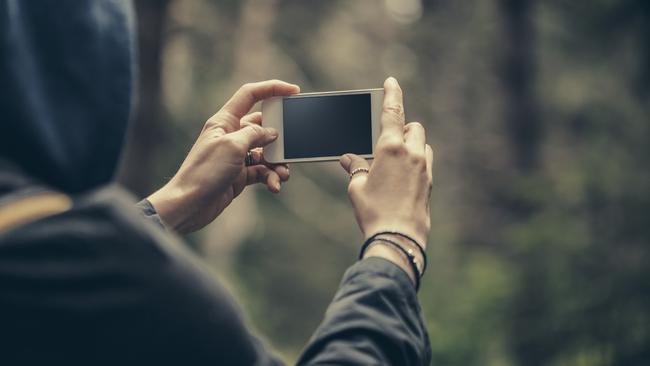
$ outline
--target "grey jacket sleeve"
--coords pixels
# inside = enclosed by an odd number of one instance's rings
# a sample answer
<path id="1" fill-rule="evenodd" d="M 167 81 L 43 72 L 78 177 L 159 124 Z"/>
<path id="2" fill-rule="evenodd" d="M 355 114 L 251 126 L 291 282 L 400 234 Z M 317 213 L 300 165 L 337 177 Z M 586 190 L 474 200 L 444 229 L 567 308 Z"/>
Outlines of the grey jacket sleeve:
<path id="1" fill-rule="evenodd" d="M 323 320 L 297 363 L 301 365 L 429 365 L 431 358 L 431 352 L 428 335 L 422 320 L 420 308 L 414 287 L 406 273 L 392 262 L 379 258 L 367 258 L 353 265 L 345 274 L 340 287 Z"/>
<path id="2" fill-rule="evenodd" d="M 164 229 L 165 227 L 160 217 L 155 209 L 151 203 L 147 199 L 143 199 L 136 204 L 136 208 L 142 216 L 149 221 L 159 226 Z"/>
<path id="3" fill-rule="evenodd" d="M 318 365 L 325 364 L 348 365 L 429 365 L 431 358 L 431 351 L 427 332 L 422 320 L 420 307 L 414 287 L 407 274 L 395 264 L 380 258 L 367 258 L 357 263 L 346 271 L 338 291 L 329 307 L 321 324 L 313 335 L 298 361 L 298 365 Z M 164 226 L 152 205 L 146 199 L 139 202 L 136 206 L 145 218 L 162 227 Z M 267 357 L 266 351 L 263 346 L 256 350 L 258 362 Z"/>

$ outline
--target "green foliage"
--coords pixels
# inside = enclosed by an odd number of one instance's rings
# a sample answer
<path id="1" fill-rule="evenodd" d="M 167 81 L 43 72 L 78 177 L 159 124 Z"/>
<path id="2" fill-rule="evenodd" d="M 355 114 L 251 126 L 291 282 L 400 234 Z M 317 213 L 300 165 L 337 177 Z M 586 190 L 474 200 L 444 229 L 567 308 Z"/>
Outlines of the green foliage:
<path id="1" fill-rule="evenodd" d="M 161 122 L 168 139 L 158 142 L 171 155 L 182 156 L 205 121 L 242 82 L 278 77 L 299 83 L 304 91 L 378 87 L 387 75 L 397 76 L 405 91 L 407 118 L 424 123 L 435 153 L 432 229 L 429 246 L 430 266 L 420 294 L 424 316 L 430 332 L 435 365 L 650 365 L 650 220 L 650 143 L 650 14 L 648 1 L 534 2 L 530 8 L 517 8 L 514 1 L 424 1 L 405 15 L 390 1 L 267 1 L 217 2 L 177 0 L 171 2 L 164 42 L 163 96 L 168 118 Z M 277 198 L 260 189 L 244 193 L 240 205 L 225 211 L 232 221 L 219 220 L 199 234 L 203 254 L 231 283 L 256 327 L 289 361 L 294 359 L 318 323 L 345 269 L 354 261 L 361 238 L 345 195 L 346 176 L 336 163 L 292 165 L 292 178 Z M 531 149 L 511 131 L 518 122 L 510 111 L 534 111 L 539 131 L 525 137 L 536 144 Z M 520 45 L 505 21 L 532 31 L 527 41 Z M 178 162 L 155 160 L 156 170 L 172 176 Z M 524 61 L 524 79 L 513 78 L 505 66 Z M 517 150 L 531 153 L 532 169 L 517 166 Z M 530 106 L 512 105 L 521 99 Z"/>

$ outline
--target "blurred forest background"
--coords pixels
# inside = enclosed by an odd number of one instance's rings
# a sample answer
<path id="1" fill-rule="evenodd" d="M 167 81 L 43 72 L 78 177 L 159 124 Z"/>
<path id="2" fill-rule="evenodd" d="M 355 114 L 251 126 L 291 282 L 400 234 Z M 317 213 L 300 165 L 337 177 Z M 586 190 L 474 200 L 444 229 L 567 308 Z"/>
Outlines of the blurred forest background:
<path id="1" fill-rule="evenodd" d="M 422 122 L 436 154 L 428 271 L 419 295 L 432 341 L 434 365 L 650 365 L 650 145 L 650 2 L 646 0 L 540 1 L 514 0 L 369 0 L 339 1 L 274 0 L 213 1 L 195 0 L 139 0 L 140 76 L 139 109 L 119 176 L 123 183 L 142 197 L 173 175 L 206 120 L 245 82 L 277 78 L 300 84 L 304 92 L 379 87 L 387 76 L 395 76 L 404 88 L 407 119 Z M 277 197 L 260 187 L 249 188 L 219 219 L 188 239 L 192 248 L 212 266 L 242 304 L 252 324 L 289 363 L 294 360 L 320 320 L 345 269 L 354 262 L 362 239 L 346 197 L 347 176 L 336 162 L 291 165 L 292 178 Z"/>

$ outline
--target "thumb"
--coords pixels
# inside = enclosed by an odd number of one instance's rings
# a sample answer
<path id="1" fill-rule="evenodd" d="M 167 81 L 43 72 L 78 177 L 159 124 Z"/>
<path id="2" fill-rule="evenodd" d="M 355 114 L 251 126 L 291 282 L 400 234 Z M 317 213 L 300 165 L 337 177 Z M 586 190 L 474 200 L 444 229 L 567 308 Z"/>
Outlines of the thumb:
<path id="1" fill-rule="evenodd" d="M 246 145 L 248 150 L 258 147 L 262 147 L 276 140 L 278 136 L 277 130 L 270 128 L 265 128 L 255 124 L 249 124 L 230 134 L 233 139 L 241 142 Z"/>
<path id="2" fill-rule="evenodd" d="M 340 159 L 340 164 L 346 171 L 349 174 L 359 168 L 369 169 L 369 164 L 366 160 L 359 156 L 354 154 L 349 153 L 343 155 Z"/>

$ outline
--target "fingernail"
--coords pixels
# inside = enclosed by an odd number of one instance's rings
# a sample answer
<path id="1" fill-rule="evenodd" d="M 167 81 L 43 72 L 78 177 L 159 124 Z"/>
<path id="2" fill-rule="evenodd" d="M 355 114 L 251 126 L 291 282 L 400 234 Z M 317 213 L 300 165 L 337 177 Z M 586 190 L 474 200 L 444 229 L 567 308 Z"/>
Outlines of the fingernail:
<path id="1" fill-rule="evenodd" d="M 344 154 L 341 158 L 341 163 L 345 166 L 349 166 L 349 165 L 351 162 L 351 158 L 348 154 Z"/>
<path id="2" fill-rule="evenodd" d="M 398 84 L 398 83 L 396 79 L 397 78 L 395 78 L 391 76 L 390 78 L 389 76 L 387 80 L 389 83 Z"/>
<path id="3" fill-rule="evenodd" d="M 281 190 L 281 186 L 280 183 L 276 183 L 275 186 L 276 190 L 279 192 Z"/>

